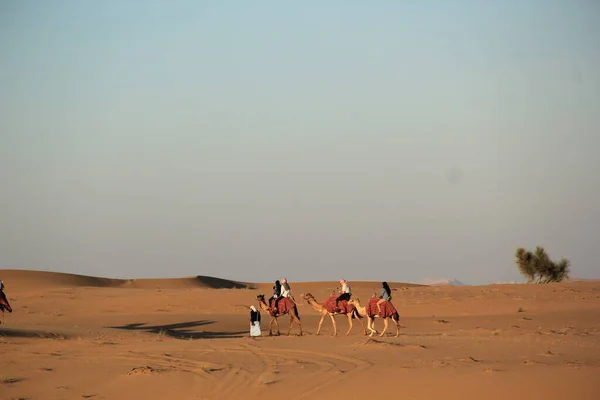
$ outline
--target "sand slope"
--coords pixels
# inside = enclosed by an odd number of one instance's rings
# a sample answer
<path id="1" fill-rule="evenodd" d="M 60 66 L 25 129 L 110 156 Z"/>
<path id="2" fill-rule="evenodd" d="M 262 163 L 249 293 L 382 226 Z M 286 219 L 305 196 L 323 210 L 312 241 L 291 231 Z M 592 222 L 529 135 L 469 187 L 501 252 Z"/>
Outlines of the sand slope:
<path id="1" fill-rule="evenodd" d="M 22 288 L 34 287 L 38 288 L 59 287 L 92 287 L 153 289 L 160 288 L 168 289 L 201 288 L 227 289 L 236 288 L 250 288 L 253 284 L 205 276 L 188 277 L 169 279 L 118 279 L 104 278 L 73 274 L 43 271 L 19 270 L 6 270 L 0 270 L 0 275 L 5 282 L 10 282 L 11 286 Z"/>
<path id="2" fill-rule="evenodd" d="M 321 336 L 315 336 L 319 315 L 302 301 L 298 306 L 304 334 L 301 338 L 295 325 L 290 336 L 248 338 L 248 307 L 260 293 L 270 294 L 271 283 L 242 283 L 203 277 L 157 280 L 120 280 L 33 271 L 0 270 L 14 313 L 4 315 L 5 324 L 0 326 L 0 399 L 130 399 L 135 398 L 158 399 L 279 399 L 283 395 L 292 399 L 353 398 L 380 397 L 412 399 L 597 399 L 600 389 L 600 282 L 575 282 L 547 285 L 500 285 L 453 287 L 431 287 L 393 283 L 394 303 L 401 313 L 401 337 L 365 337 L 357 320 L 349 336 L 343 336 L 348 324 L 344 316 L 335 317 L 340 335 L 332 337 L 331 321 L 326 318 Z M 310 291 L 320 302 L 339 285 L 335 282 L 291 282 L 294 295 Z M 356 296 L 366 301 L 379 286 L 379 282 L 351 282 Z M 289 318 L 280 318 L 281 332 L 286 334 Z M 267 334 L 269 317 L 263 312 L 263 332 Z M 375 326 L 381 331 L 383 323 L 378 319 Z"/>

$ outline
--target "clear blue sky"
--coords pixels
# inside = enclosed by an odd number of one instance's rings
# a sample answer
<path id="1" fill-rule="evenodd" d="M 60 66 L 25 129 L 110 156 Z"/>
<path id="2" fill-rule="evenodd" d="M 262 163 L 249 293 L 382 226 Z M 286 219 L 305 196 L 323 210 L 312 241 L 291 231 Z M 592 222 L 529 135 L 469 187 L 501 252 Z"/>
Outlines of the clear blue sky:
<path id="1" fill-rule="evenodd" d="M 514 265 L 515 248 L 544 245 L 552 258 L 569 257 L 576 277 L 599 277 L 600 196 L 600 2 L 595 0 L 415 1 L 251 1 L 2 1 L 0 10 L 0 268 L 42 269 L 112 277 L 173 277 L 200 274 L 252 281 L 271 281 L 285 275 L 290 281 L 326 279 L 416 281 L 427 278 L 454 277 L 471 284 L 521 279 Z"/>

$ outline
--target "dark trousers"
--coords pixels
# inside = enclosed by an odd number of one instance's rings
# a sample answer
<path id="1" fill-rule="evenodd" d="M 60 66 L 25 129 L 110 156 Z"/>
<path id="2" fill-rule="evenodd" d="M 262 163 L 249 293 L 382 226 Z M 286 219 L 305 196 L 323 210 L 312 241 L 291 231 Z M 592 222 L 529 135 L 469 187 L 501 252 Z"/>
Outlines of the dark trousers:
<path id="1" fill-rule="evenodd" d="M 351 297 L 351 294 L 349 293 L 344 293 L 342 294 L 336 298 L 336 307 L 338 307 L 338 305 L 339 301 L 344 300 L 349 301 Z"/>

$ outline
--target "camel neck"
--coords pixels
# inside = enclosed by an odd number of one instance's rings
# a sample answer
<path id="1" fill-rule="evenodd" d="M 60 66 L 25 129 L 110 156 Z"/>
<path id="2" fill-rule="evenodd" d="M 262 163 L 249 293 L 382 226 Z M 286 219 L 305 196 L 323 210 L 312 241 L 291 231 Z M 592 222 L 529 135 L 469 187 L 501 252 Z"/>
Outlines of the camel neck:
<path id="1" fill-rule="evenodd" d="M 323 307 L 313 298 L 309 298 L 311 299 L 307 299 L 308 303 L 315 309 L 317 310 L 321 310 Z"/>

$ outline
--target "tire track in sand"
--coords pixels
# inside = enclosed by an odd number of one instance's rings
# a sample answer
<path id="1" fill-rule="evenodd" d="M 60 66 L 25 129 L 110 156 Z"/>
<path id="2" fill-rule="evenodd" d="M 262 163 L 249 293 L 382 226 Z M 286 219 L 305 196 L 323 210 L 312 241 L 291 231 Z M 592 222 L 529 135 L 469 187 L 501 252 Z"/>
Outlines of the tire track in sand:
<path id="1" fill-rule="evenodd" d="M 371 367 L 372 363 L 357 358 L 328 353 L 316 352 L 304 350 L 268 348 L 244 346 L 244 348 L 258 358 L 264 364 L 264 368 L 258 378 L 260 383 L 261 377 L 265 375 L 274 374 L 270 369 L 277 365 L 276 360 L 280 359 L 299 364 L 311 364 L 316 366 L 317 370 L 313 372 L 306 378 L 310 380 L 322 380 L 322 382 L 314 386 L 309 390 L 293 398 L 302 399 L 312 395 L 324 387 L 337 384 L 341 381 L 347 378 L 347 374 L 357 373 L 365 370 Z M 334 374 L 342 374 L 339 376 L 331 378 L 332 370 L 335 370 Z M 328 376 L 321 378 L 324 372 L 328 372 Z"/>
<path id="2" fill-rule="evenodd" d="M 218 348 L 218 354 L 226 359 L 229 365 L 226 375 L 220 379 L 210 391 L 212 398 L 217 399 L 229 399 L 234 396 L 230 395 L 240 388 L 243 390 L 251 384 L 252 380 L 252 374 L 243 368 L 239 360 L 231 357 L 230 353 L 239 353 L 241 350 L 229 348 Z"/>
<path id="3" fill-rule="evenodd" d="M 172 371 L 189 372 L 195 373 L 210 381 L 214 382 L 217 380 L 210 372 L 225 370 L 229 366 L 187 358 L 176 357 L 166 353 L 162 355 L 147 354 L 142 352 L 130 351 L 129 354 L 113 357 L 115 359 L 119 359 L 129 361 L 138 361 L 144 363 L 151 361 L 155 365 Z"/>
<path id="4" fill-rule="evenodd" d="M 230 394 L 240 387 L 246 387 L 251 380 L 250 375 L 239 366 L 239 361 L 233 359 L 227 354 L 238 350 L 223 348 L 216 349 L 209 345 L 207 347 L 211 349 L 210 353 L 216 354 L 226 359 L 226 364 L 198 360 L 190 358 L 175 357 L 168 354 L 159 356 L 138 352 L 129 352 L 133 355 L 126 355 L 124 358 L 130 361 L 134 360 L 142 362 L 146 362 L 150 360 L 157 366 L 165 366 L 172 370 L 195 373 L 204 378 L 209 382 L 210 386 L 205 388 L 205 395 L 209 396 L 213 399 L 218 399 L 223 398 L 227 399 L 231 398 Z M 205 347 L 201 353 L 207 353 Z M 175 362 L 175 368 L 172 367 Z"/>
<path id="5" fill-rule="evenodd" d="M 299 356 L 308 359 L 312 358 L 318 360 L 322 359 L 326 362 L 330 363 L 337 369 L 339 374 L 335 377 L 329 377 L 321 378 L 325 381 L 314 386 L 309 390 L 293 398 L 296 399 L 302 399 L 313 396 L 318 391 L 327 386 L 336 385 L 347 378 L 348 374 L 357 374 L 371 367 L 372 363 L 357 358 L 328 353 L 313 352 L 306 350 L 283 350 L 284 351 L 294 353 Z M 349 365 L 353 368 L 348 369 Z M 281 352 L 282 350 L 278 350 L 276 351 Z"/>

